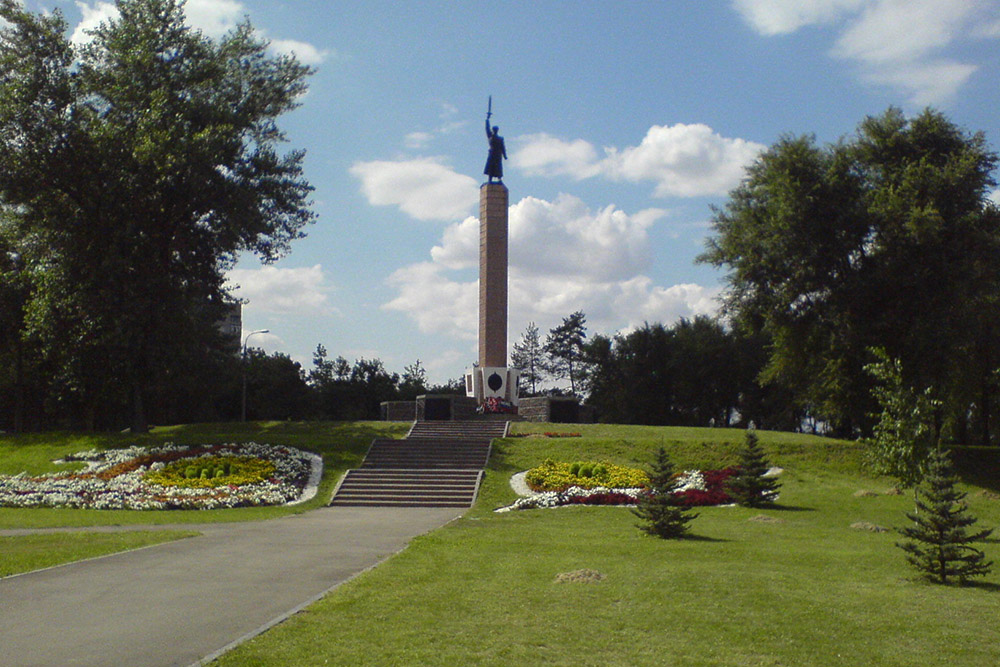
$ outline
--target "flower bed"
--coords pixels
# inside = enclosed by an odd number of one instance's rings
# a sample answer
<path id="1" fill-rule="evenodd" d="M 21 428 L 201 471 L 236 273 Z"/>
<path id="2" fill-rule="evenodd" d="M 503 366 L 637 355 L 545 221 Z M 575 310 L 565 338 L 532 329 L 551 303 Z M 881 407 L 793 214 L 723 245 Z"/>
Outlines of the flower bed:
<path id="1" fill-rule="evenodd" d="M 558 462 L 547 459 L 540 465 L 528 471 L 524 479 L 532 490 L 537 492 L 552 491 L 561 491 L 574 487 L 586 489 L 605 488 L 635 488 L 648 486 L 648 474 L 641 470 L 609 463 L 588 461 L 570 463 Z"/>
<path id="2" fill-rule="evenodd" d="M 495 510 L 501 512 L 524 509 L 547 508 L 582 504 L 589 505 L 636 505 L 641 496 L 651 491 L 644 486 L 614 488 L 603 486 L 584 487 L 572 485 L 561 489 L 537 492 L 521 498 L 511 505 Z M 728 504 L 734 502 L 725 489 L 726 482 L 738 471 L 735 467 L 720 470 L 698 471 L 686 471 L 677 475 L 674 494 L 685 506 L 704 506 Z M 543 465 L 528 472 L 525 477 L 529 487 L 535 488 L 531 481 L 531 473 L 541 468 L 554 469 L 572 464 L 558 464 L 547 460 Z"/>
<path id="3" fill-rule="evenodd" d="M 192 447 L 169 444 L 154 448 L 132 447 L 127 449 L 83 452 L 66 458 L 87 463 L 87 470 L 42 476 L 29 476 L 24 473 L 13 476 L 0 476 L 0 507 L 54 507 L 104 509 L 213 509 L 284 504 L 299 498 L 310 476 L 313 455 L 293 448 L 254 443 L 196 446 Z M 198 469 L 198 477 L 181 482 L 178 475 L 168 474 L 180 467 L 186 469 L 185 462 Z M 208 461 L 214 466 L 211 478 L 205 473 Z"/>

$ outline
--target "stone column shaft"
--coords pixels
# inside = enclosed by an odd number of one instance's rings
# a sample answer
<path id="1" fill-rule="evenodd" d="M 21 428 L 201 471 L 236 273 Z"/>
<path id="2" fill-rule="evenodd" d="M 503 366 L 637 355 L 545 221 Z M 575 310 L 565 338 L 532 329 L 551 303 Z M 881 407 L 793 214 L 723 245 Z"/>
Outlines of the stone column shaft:
<path id="1" fill-rule="evenodd" d="M 479 346 L 479 364 L 483 367 L 506 367 L 507 338 L 508 240 L 508 189 L 501 183 L 486 183 L 481 186 L 480 197 Z"/>

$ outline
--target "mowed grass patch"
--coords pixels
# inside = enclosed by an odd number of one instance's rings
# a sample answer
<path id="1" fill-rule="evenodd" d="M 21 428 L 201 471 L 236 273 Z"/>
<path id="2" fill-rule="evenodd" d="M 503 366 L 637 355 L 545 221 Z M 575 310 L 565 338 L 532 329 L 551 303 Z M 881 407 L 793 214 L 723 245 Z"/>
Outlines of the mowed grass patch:
<path id="1" fill-rule="evenodd" d="M 101 533 L 91 532 L 65 532 L 12 536 L 0 536 L 0 578 L 72 562 L 145 547 L 198 535 L 195 531 L 162 531 L 134 531 Z"/>
<path id="2" fill-rule="evenodd" d="M 0 474 L 15 474 L 24 471 L 34 475 L 77 469 L 79 464 L 56 464 L 52 462 L 70 454 L 91 449 L 123 448 L 133 445 L 149 446 L 171 442 L 190 445 L 253 442 L 290 446 L 323 455 L 324 473 L 316 499 L 291 507 L 257 507 L 220 510 L 150 511 L 63 509 L 57 508 L 0 508 L 0 528 L 33 528 L 190 523 L 261 520 L 275 518 L 314 509 L 328 502 L 334 486 L 344 471 L 359 464 L 375 437 L 403 437 L 411 424 L 396 422 L 253 422 L 244 424 L 225 423 L 159 427 L 144 435 L 59 433 L 0 435 Z"/>
<path id="3" fill-rule="evenodd" d="M 941 587 L 922 582 L 905 562 L 894 532 L 876 533 L 850 527 L 861 521 L 890 528 L 902 524 L 913 503 L 911 495 L 885 495 L 892 482 L 859 474 L 860 450 L 852 443 L 761 433 L 761 440 L 775 464 L 785 468 L 779 508 L 761 510 L 727 507 L 698 508 L 691 539 L 666 541 L 647 536 L 634 527 L 638 520 L 624 507 L 574 507 L 495 514 L 491 511 L 507 499 L 509 475 L 545 458 L 640 463 L 664 440 L 680 468 L 718 460 L 741 441 L 742 431 L 729 435 L 715 430 L 679 434 L 670 429 L 631 429 L 626 439 L 612 427 L 594 427 L 607 430 L 577 439 L 509 439 L 497 443 L 478 506 L 462 519 L 417 540 L 390 561 L 343 586 L 302 613 L 220 658 L 220 665 L 350 664 L 365 665 L 496 665 L 519 664 L 584 665 L 845 665 L 997 664 L 1000 660 L 1000 632 L 992 612 L 1000 601 L 1000 577 L 996 572 L 971 587 Z M 1000 504 L 968 486 L 971 510 L 987 527 L 1000 523 Z M 558 573 L 594 569 L 606 576 L 596 583 L 555 583 Z M 582 430 L 579 425 L 541 425 L 543 431 Z M 991 559 L 1000 559 L 997 540 L 983 546 Z M 861 490 L 874 491 L 874 496 L 855 496 Z"/>

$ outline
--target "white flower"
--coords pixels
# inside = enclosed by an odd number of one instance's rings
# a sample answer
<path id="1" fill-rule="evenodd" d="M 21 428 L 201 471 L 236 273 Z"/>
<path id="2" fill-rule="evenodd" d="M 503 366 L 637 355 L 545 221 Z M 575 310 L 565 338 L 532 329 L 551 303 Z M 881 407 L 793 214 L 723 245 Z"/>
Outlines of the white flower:
<path id="1" fill-rule="evenodd" d="M 130 447 L 118 450 L 80 452 L 66 459 L 87 462 L 87 470 L 82 473 L 64 472 L 46 476 L 30 477 L 25 473 L 11 476 L 0 476 L 0 506 L 26 507 L 45 506 L 104 509 L 151 509 L 182 508 L 203 509 L 258 505 L 282 504 L 298 498 L 312 468 L 313 456 L 293 448 L 251 443 L 192 448 L 169 443 L 155 448 Z M 193 455 L 207 452 L 220 456 L 247 456 L 269 460 L 276 468 L 271 479 L 235 487 L 223 486 L 210 489 L 196 489 L 162 486 L 144 481 L 145 466 L 103 481 L 96 474 L 141 456 L 185 453 Z M 150 466 L 151 470 L 163 469 L 165 462 L 157 461 Z"/>

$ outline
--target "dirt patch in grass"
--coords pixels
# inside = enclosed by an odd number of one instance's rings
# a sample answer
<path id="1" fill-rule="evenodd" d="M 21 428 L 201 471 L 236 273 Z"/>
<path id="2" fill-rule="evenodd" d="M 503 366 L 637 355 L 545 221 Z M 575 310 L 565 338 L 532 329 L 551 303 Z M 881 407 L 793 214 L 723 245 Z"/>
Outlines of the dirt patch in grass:
<path id="1" fill-rule="evenodd" d="M 851 524 L 850 527 L 855 530 L 866 531 L 876 533 L 880 533 L 889 532 L 888 528 L 866 521 L 860 521 Z"/>
<path id="2" fill-rule="evenodd" d="M 780 518 L 761 514 L 749 518 L 748 521 L 763 523 L 770 523 L 774 524 L 785 523 L 785 520 Z"/>
<path id="3" fill-rule="evenodd" d="M 596 583 L 605 579 L 605 575 L 595 569 L 583 569 L 557 574 L 555 578 L 555 583 Z"/>

